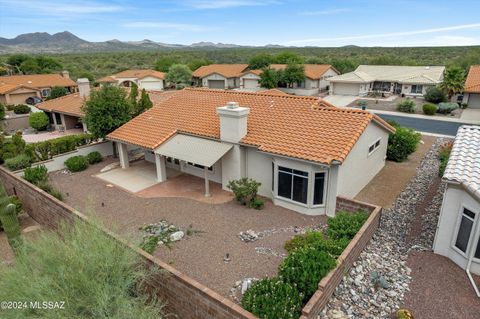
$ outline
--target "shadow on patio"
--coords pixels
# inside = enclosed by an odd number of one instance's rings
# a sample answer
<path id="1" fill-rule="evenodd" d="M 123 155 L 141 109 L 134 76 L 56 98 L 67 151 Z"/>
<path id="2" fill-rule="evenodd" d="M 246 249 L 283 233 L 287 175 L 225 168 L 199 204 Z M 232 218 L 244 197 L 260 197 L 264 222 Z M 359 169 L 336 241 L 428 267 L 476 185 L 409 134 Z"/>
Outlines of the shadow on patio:
<path id="1" fill-rule="evenodd" d="M 210 181 L 210 197 L 205 197 L 205 183 L 204 179 L 169 168 L 167 168 L 167 181 L 160 183 L 157 182 L 157 178 L 155 164 L 144 160 L 131 162 L 129 167 L 124 169 L 120 168 L 116 168 L 96 175 L 97 178 L 114 185 L 139 197 L 146 198 L 173 197 L 187 198 L 206 203 L 219 204 L 228 202 L 233 199 L 233 194 L 222 189 L 220 184 Z"/>

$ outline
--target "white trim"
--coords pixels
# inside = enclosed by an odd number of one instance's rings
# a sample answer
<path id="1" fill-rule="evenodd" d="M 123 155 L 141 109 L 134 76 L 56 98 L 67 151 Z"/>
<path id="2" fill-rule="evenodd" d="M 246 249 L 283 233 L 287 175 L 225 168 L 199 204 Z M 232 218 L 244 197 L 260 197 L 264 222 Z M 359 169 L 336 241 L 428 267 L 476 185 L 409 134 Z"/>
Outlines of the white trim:
<path id="1" fill-rule="evenodd" d="M 468 258 L 469 252 L 471 248 L 471 242 L 478 224 L 478 215 L 479 215 L 474 209 L 470 209 L 467 205 L 462 204 L 459 211 L 455 228 L 454 236 L 452 236 L 452 240 L 451 245 L 452 249 L 461 255 L 466 258 Z M 461 250 L 455 245 L 458 237 L 458 233 L 460 228 L 461 222 L 464 215 L 473 222 L 472 227 L 469 238 L 467 244 L 465 252 Z M 473 219 L 470 217 L 464 214 L 464 213 L 465 208 L 474 214 L 476 215 Z"/>
<path id="2" fill-rule="evenodd" d="M 381 144 L 381 143 L 378 142 L 381 142 L 382 137 L 381 139 L 381 137 L 380 137 L 371 144 L 369 145 L 368 152 L 368 156 L 369 156 L 375 152 L 377 150 L 378 150 Z M 371 152 L 370 149 L 373 145 L 374 148 Z M 380 144 L 376 145 L 378 143 Z"/>

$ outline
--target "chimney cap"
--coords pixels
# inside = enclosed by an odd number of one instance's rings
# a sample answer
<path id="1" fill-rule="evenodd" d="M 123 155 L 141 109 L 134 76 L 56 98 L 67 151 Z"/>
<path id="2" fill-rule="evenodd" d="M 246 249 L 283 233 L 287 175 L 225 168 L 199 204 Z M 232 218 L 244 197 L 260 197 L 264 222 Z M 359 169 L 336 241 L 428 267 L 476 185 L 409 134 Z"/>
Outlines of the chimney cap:
<path id="1" fill-rule="evenodd" d="M 89 82 L 88 78 L 79 78 L 78 80 L 77 78 L 77 83 L 89 83 Z"/>
<path id="2" fill-rule="evenodd" d="M 239 102 L 230 101 L 232 102 L 227 102 L 226 108 L 227 107 L 229 109 L 235 109 L 239 107 Z"/>

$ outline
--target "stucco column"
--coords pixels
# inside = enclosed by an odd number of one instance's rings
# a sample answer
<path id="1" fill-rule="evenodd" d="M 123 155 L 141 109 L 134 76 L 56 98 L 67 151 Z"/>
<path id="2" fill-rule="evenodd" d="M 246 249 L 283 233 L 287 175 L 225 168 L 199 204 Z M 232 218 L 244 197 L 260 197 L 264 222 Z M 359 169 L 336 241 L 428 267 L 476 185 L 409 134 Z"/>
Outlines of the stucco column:
<path id="1" fill-rule="evenodd" d="M 157 175 L 157 181 L 159 182 L 163 182 L 167 180 L 165 157 L 165 156 L 159 154 L 155 154 L 156 171 Z"/>
<path id="2" fill-rule="evenodd" d="M 336 212 L 336 202 L 337 192 L 338 176 L 339 166 L 337 165 L 331 165 L 329 170 L 328 171 L 327 183 L 326 206 L 326 215 L 332 217 L 334 217 Z"/>
<path id="3" fill-rule="evenodd" d="M 6 105 L 11 104 L 10 95 L 11 94 L 5 94 L 5 103 L 8 104 Z"/>
<path id="4" fill-rule="evenodd" d="M 205 197 L 209 197 L 211 196 L 209 186 L 208 171 L 208 167 L 204 167 L 204 171 L 205 185 Z"/>
<path id="5" fill-rule="evenodd" d="M 119 154 L 120 166 L 124 169 L 129 167 L 129 161 L 127 148 L 127 144 L 121 143 L 117 143 L 118 153 Z"/>
<path id="6" fill-rule="evenodd" d="M 64 127 L 65 131 L 67 129 L 66 124 L 65 118 L 64 114 L 60 114 L 60 116 L 62 124 L 60 124 Z"/>
<path id="7" fill-rule="evenodd" d="M 56 118 L 56 113 L 54 112 L 50 113 L 52 114 L 53 123 L 56 130 L 58 125 L 57 123 Z"/>

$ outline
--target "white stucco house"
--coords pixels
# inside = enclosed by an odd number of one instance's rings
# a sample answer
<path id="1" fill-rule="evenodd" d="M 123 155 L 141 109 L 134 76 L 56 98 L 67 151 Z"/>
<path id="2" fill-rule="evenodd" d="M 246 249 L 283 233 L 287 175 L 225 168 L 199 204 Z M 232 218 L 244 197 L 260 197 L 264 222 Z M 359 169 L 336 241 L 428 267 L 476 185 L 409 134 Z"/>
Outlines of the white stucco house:
<path id="1" fill-rule="evenodd" d="M 107 76 L 95 81 L 101 85 L 106 85 L 106 84 L 122 86 L 126 87 L 130 87 L 133 82 L 141 89 L 150 90 L 155 90 L 159 91 L 164 89 L 165 85 L 164 79 L 165 77 L 165 73 L 149 69 L 142 69 L 140 70 L 129 70 L 123 71 L 113 75 Z"/>
<path id="2" fill-rule="evenodd" d="M 194 71 L 192 75 L 193 81 L 196 86 L 206 87 L 213 89 L 231 89 L 240 88 L 240 75 L 248 68 L 248 64 L 211 64 L 209 65 L 203 66 Z"/>
<path id="3" fill-rule="evenodd" d="M 462 268 L 480 276 L 480 157 L 480 126 L 462 126 L 458 130 L 449 160 L 443 178 L 447 182 L 438 223 L 434 244 L 434 252 L 449 258 Z"/>
<path id="4" fill-rule="evenodd" d="M 155 165 L 157 182 L 165 182 L 167 169 L 197 176 L 205 179 L 205 195 L 209 196 L 209 182 L 219 183 L 226 190 L 229 181 L 245 177 L 252 178 L 262 183 L 258 194 L 271 199 L 276 204 L 309 215 L 334 214 L 338 194 L 353 198 L 385 165 L 388 135 L 395 130 L 379 117 L 367 111 L 336 108 L 332 105 L 315 97 L 300 97 L 275 93 L 258 93 L 187 88 L 181 91 L 125 124 L 106 137 L 117 144 L 121 167 L 125 169 L 129 168 L 128 149 L 134 147 L 142 148 L 146 154 L 145 159 Z"/>
<path id="5" fill-rule="evenodd" d="M 463 103 L 467 104 L 469 108 L 476 109 L 480 109 L 480 65 L 471 65 L 468 75 L 465 82 L 464 88 L 464 92 Z"/>
<path id="6" fill-rule="evenodd" d="M 386 95 L 394 94 L 413 97 L 423 97 L 429 87 L 438 86 L 443 80 L 445 70 L 445 66 L 401 66 L 379 65 L 360 65 L 355 71 L 332 77 L 329 80 L 331 84 L 329 88 L 329 94 L 338 95 L 364 96 L 374 92 Z"/>

